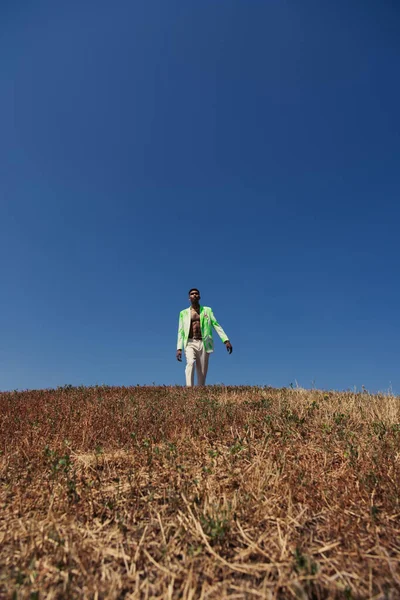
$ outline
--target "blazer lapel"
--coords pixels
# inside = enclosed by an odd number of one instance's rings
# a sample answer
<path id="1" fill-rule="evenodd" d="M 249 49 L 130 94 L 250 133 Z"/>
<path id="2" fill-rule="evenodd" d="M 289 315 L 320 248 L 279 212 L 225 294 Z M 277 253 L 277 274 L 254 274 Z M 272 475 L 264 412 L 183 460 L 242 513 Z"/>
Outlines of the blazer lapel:
<path id="1" fill-rule="evenodd" d="M 203 306 L 200 306 L 200 325 L 202 337 L 204 337 L 204 310 Z"/>
<path id="2" fill-rule="evenodd" d="M 185 319 L 184 324 L 185 336 L 186 340 L 188 339 L 190 330 L 190 306 L 185 312 Z"/>

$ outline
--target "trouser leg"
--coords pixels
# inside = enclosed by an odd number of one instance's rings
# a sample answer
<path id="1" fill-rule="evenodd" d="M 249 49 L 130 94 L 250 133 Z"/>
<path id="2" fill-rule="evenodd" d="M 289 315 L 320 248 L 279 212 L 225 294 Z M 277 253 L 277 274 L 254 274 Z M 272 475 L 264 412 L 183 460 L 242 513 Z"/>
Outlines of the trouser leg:
<path id="1" fill-rule="evenodd" d="M 205 350 L 203 342 L 199 340 L 199 345 L 196 357 L 197 381 L 199 386 L 203 386 L 205 385 L 208 368 L 208 364 L 209 354 Z"/>
<path id="2" fill-rule="evenodd" d="M 186 366 L 185 370 L 186 384 L 187 387 L 193 387 L 194 383 L 194 367 L 196 359 L 196 355 L 194 343 L 192 340 L 189 340 L 185 348 Z"/>

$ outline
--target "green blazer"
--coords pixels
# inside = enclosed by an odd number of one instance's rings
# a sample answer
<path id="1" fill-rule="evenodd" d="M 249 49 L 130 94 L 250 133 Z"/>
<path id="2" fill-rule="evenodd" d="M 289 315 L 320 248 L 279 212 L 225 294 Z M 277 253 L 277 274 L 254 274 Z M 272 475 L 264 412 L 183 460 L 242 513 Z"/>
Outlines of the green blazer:
<path id="1" fill-rule="evenodd" d="M 200 322 L 202 337 L 205 349 L 207 353 L 213 352 L 214 346 L 212 334 L 212 329 L 214 328 L 224 344 L 229 338 L 217 321 L 211 308 L 206 306 L 200 306 Z M 189 335 L 191 320 L 190 307 L 181 311 L 179 315 L 177 349 L 184 349 L 187 344 Z"/>

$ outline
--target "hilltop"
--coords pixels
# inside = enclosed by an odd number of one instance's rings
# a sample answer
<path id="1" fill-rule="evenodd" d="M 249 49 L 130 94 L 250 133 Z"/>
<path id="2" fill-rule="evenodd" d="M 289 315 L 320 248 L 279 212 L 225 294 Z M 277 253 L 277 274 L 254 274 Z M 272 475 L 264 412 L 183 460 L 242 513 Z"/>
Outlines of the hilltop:
<path id="1" fill-rule="evenodd" d="M 188 390 L 181 387 L 66 387 L 58 389 L 0 393 L 0 597 L 29 598 L 236 598 L 400 598 L 400 397 L 311 390 L 213 386 Z"/>

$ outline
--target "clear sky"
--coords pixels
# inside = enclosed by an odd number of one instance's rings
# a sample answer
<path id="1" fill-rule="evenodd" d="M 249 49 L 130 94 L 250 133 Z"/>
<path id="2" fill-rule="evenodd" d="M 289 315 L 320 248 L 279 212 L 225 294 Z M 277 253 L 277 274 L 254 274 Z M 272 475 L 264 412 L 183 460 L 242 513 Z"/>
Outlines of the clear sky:
<path id="1" fill-rule="evenodd" d="M 26 389 L 76 385 L 184 384 L 184 365 L 175 360 L 178 312 L 186 306 L 189 287 L 200 287 L 203 304 L 211 306 L 234 346 L 230 357 L 217 337 L 207 383 L 309 387 L 400 392 L 400 283 L 399 279 L 400 169 L 400 3 L 396 0 L 196 0 L 89 0 L 18 2 L 2 0 L 0 7 L 0 390 Z"/>

